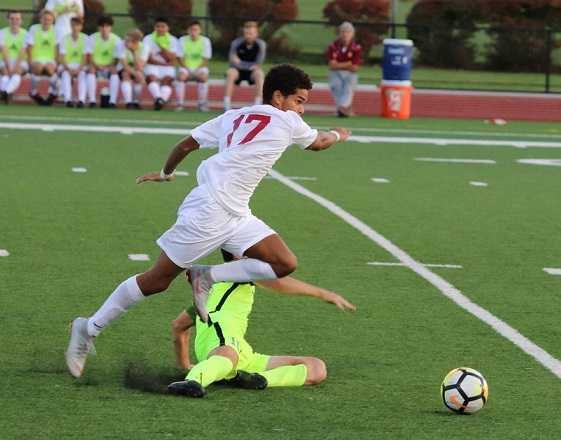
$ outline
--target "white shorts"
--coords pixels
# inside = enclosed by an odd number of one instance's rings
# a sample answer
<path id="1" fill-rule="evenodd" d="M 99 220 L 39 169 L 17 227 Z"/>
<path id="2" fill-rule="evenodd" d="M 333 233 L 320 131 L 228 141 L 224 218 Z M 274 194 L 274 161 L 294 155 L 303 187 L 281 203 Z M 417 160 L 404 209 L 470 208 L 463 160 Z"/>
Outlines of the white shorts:
<path id="1" fill-rule="evenodd" d="M 235 256 L 242 257 L 246 250 L 267 237 L 276 233 L 273 229 L 252 214 L 245 216 L 237 216 L 230 213 L 214 200 L 203 185 L 193 189 L 185 199 L 178 211 L 178 217 L 176 223 L 157 240 L 157 244 L 176 265 L 183 268 L 188 268 L 194 262 L 221 248 Z"/>
<path id="2" fill-rule="evenodd" d="M 200 67 L 196 69 L 190 69 L 183 67 L 179 67 L 178 72 L 181 74 L 186 74 L 188 77 L 187 81 L 197 81 L 196 76 L 205 75 L 208 77 L 209 73 L 209 71 L 208 67 Z"/>
<path id="3" fill-rule="evenodd" d="M 20 66 L 22 70 L 23 73 L 27 72 L 29 69 L 28 62 L 26 61 L 21 61 Z M 0 60 L 0 69 L 3 69 L 6 65 L 5 61 L 4 60 Z M 16 63 L 16 60 L 11 60 L 10 59 L 9 64 L 12 69 L 15 65 Z"/>
<path id="4" fill-rule="evenodd" d="M 166 77 L 175 78 L 176 74 L 176 70 L 174 66 L 165 66 L 153 65 L 149 64 L 145 66 L 144 72 L 146 76 L 152 76 L 156 77 L 156 79 L 160 80 Z"/>
<path id="5" fill-rule="evenodd" d="M 71 69 L 80 69 L 81 71 L 85 71 L 85 67 L 84 67 L 79 64 L 75 63 L 71 63 L 67 66 Z M 57 70 L 59 74 L 62 74 L 66 69 L 64 65 L 60 64 Z"/>

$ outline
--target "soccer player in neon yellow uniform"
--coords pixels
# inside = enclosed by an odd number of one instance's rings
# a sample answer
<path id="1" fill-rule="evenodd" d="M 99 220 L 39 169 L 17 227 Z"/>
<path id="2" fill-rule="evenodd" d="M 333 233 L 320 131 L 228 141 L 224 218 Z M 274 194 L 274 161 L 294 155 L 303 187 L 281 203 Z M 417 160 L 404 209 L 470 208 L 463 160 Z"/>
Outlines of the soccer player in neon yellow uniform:
<path id="1" fill-rule="evenodd" d="M 117 66 L 118 62 L 122 57 L 123 45 L 121 39 L 112 32 L 113 20 L 111 16 L 101 16 L 98 21 L 98 32 L 93 34 L 89 37 L 86 52 L 89 65 L 87 79 L 87 88 L 88 100 L 90 108 L 96 107 L 97 81 L 98 76 L 109 80 L 110 91 L 109 108 L 115 108 L 118 96 L 120 80 L 117 71 Z"/>
<path id="2" fill-rule="evenodd" d="M 255 353 L 252 348 L 245 339 L 249 316 L 253 306 L 255 287 L 254 283 L 217 283 L 213 285 L 208 304 L 210 318 L 208 324 L 196 318 L 196 327 L 195 351 L 199 363 L 192 368 L 189 358 L 189 330 L 195 324 L 193 315 L 184 311 L 172 322 L 177 368 L 191 368 L 185 381 L 171 383 L 168 388 L 171 393 L 193 397 L 203 397 L 206 392 L 205 388 L 212 383 L 225 379 L 231 380 L 232 384 L 245 388 L 256 389 L 263 389 L 267 387 L 311 385 L 321 383 L 327 376 L 325 364 L 320 358 L 304 356 L 271 356 Z M 336 293 L 306 283 L 291 277 L 287 277 L 276 280 L 256 282 L 257 284 L 283 294 L 312 296 L 333 304 L 342 310 L 356 310 L 355 306 Z M 232 261 L 232 255 L 222 250 L 225 261 Z"/>
<path id="3" fill-rule="evenodd" d="M 153 33 L 146 36 L 143 41 L 143 58 L 147 60 L 147 64 L 145 68 L 145 74 L 148 85 L 148 89 L 154 100 L 154 110 L 161 110 L 172 94 L 172 85 L 176 75 L 176 62 L 178 53 L 177 48 L 177 39 L 169 33 L 169 26 L 168 21 L 164 16 L 156 19 Z"/>
<path id="4" fill-rule="evenodd" d="M 179 66 L 176 84 L 176 95 L 177 105 L 176 110 L 181 111 L 184 105 L 185 85 L 187 81 L 197 81 L 198 103 L 198 107 L 200 111 L 208 111 L 208 82 L 209 74 L 208 63 L 212 55 L 212 48 L 210 40 L 201 34 L 201 26 L 198 21 L 194 21 L 188 27 L 187 34 L 179 39 L 178 47 L 179 53 L 178 60 Z"/>
<path id="5" fill-rule="evenodd" d="M 26 48 L 32 76 L 30 97 L 40 105 L 52 105 L 57 97 L 57 60 L 58 56 L 56 36 L 53 24 L 55 18 L 53 13 L 44 9 L 40 15 L 40 23 L 32 26 L 29 30 L 26 37 Z M 49 77 L 49 94 L 46 100 L 38 94 L 38 87 L 41 76 L 45 76 Z"/>
<path id="6" fill-rule="evenodd" d="M 27 72 L 28 68 L 27 57 L 24 48 L 27 31 L 21 28 L 22 18 L 20 13 L 16 11 L 11 11 L 6 14 L 10 26 L 0 30 L 0 90 L 1 98 L 8 104 L 10 96 L 20 87 L 22 76 Z"/>
<path id="7" fill-rule="evenodd" d="M 66 107 L 74 107 L 72 95 L 72 84 L 73 80 L 77 81 L 78 91 L 78 108 L 83 108 L 86 97 L 86 75 L 85 71 L 86 61 L 86 51 L 87 35 L 81 32 L 83 27 L 82 19 L 74 16 L 71 20 L 71 26 L 72 30 L 70 34 L 65 35 L 59 43 L 59 62 L 62 69 L 61 77 L 62 81 L 62 93 L 64 97 Z"/>
<path id="8" fill-rule="evenodd" d="M 143 50 L 143 45 L 142 40 L 143 36 L 141 30 L 135 29 L 127 32 L 125 39 L 123 54 L 120 64 L 121 69 L 119 73 L 121 78 L 121 90 L 127 109 L 140 109 L 139 98 L 145 83 L 143 71 L 146 60 L 142 58 Z"/>

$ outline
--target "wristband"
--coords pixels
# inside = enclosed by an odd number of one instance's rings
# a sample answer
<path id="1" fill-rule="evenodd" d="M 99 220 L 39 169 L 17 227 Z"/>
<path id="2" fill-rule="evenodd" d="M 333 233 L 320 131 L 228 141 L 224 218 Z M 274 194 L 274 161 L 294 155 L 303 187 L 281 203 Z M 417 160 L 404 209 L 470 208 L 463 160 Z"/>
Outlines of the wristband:
<path id="1" fill-rule="evenodd" d="M 163 168 L 160 172 L 160 178 L 163 180 L 168 180 L 174 176 L 175 172 L 175 170 L 170 173 L 171 174 L 166 174 Z"/>
<path id="2" fill-rule="evenodd" d="M 329 133 L 331 133 L 335 135 L 336 139 L 335 143 L 336 142 L 339 142 L 341 139 L 341 137 L 338 131 L 332 130 L 330 130 Z"/>

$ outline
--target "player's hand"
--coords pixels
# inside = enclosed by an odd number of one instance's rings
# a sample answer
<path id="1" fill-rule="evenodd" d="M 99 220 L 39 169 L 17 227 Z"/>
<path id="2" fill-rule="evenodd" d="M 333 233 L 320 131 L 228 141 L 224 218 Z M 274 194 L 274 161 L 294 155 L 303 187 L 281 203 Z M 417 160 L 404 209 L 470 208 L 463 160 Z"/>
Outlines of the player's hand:
<path id="1" fill-rule="evenodd" d="M 325 291 L 322 296 L 323 300 L 336 306 L 341 310 L 346 311 L 352 311 L 352 312 L 356 311 L 356 306 L 351 303 L 342 296 L 330 291 Z"/>
<path id="2" fill-rule="evenodd" d="M 139 184 L 146 182 L 165 182 L 174 180 L 175 176 L 170 176 L 169 178 L 165 179 L 161 177 L 159 172 L 151 172 L 153 173 L 148 173 L 143 175 L 136 178 L 136 183 Z"/>
<path id="3" fill-rule="evenodd" d="M 340 142 L 346 141 L 351 134 L 351 131 L 347 129 L 339 127 L 335 128 L 334 128 L 331 130 L 338 132 L 340 136 Z"/>

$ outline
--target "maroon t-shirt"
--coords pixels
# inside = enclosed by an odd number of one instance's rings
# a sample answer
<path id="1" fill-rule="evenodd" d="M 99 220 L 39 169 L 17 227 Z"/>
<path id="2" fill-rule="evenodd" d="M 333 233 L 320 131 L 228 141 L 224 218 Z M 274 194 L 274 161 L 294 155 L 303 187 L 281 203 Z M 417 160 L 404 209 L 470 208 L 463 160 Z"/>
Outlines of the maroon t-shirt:
<path id="1" fill-rule="evenodd" d="M 338 39 L 329 46 L 327 50 L 327 57 L 328 61 L 334 60 L 338 62 L 344 62 L 351 61 L 353 65 L 359 65 L 361 62 L 361 46 L 353 40 L 348 46 L 344 46 L 339 39 Z"/>

